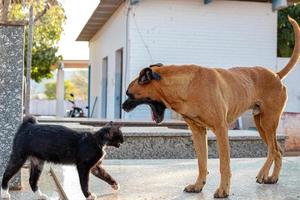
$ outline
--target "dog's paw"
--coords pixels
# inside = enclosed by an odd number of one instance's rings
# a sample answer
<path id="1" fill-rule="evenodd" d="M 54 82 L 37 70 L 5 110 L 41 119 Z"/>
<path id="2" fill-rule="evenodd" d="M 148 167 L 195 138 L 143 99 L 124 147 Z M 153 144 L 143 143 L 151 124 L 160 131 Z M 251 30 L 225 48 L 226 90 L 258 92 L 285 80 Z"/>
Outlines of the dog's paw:
<path id="1" fill-rule="evenodd" d="M 97 198 L 97 196 L 93 193 L 91 193 L 89 197 L 86 198 L 86 200 L 96 200 Z"/>
<path id="2" fill-rule="evenodd" d="M 261 184 L 276 184 L 278 182 L 278 178 L 276 177 L 264 177 L 262 178 L 257 179 L 259 178 L 257 178 L 256 182 L 260 183 Z"/>
<path id="3" fill-rule="evenodd" d="M 268 177 L 267 182 L 266 180 L 265 184 L 276 184 L 278 182 L 278 178 L 276 177 Z"/>
<path id="4" fill-rule="evenodd" d="M 8 190 L 1 189 L 1 199 L 6 200 L 10 200 L 11 198 L 10 193 L 9 195 Z"/>
<path id="5" fill-rule="evenodd" d="M 221 188 L 218 188 L 214 194 L 214 198 L 227 198 L 229 195 L 229 190 L 224 189 L 226 188 L 219 187 Z"/>
<path id="6" fill-rule="evenodd" d="M 269 178 L 267 174 L 261 174 L 263 175 L 258 175 L 256 178 L 256 182 L 260 184 L 266 184 L 267 183 Z"/>
<path id="7" fill-rule="evenodd" d="M 186 186 L 184 190 L 184 192 L 191 193 L 200 193 L 202 190 L 203 186 L 201 185 L 192 184 L 187 186 Z"/>
<path id="8" fill-rule="evenodd" d="M 33 194 L 35 194 L 35 198 L 33 199 L 40 200 L 48 200 L 49 199 L 47 195 L 42 193 L 40 190 L 38 190 Z"/>
<path id="9" fill-rule="evenodd" d="M 119 190 L 120 189 L 120 185 L 118 183 L 114 183 L 114 184 L 110 186 L 115 190 Z"/>

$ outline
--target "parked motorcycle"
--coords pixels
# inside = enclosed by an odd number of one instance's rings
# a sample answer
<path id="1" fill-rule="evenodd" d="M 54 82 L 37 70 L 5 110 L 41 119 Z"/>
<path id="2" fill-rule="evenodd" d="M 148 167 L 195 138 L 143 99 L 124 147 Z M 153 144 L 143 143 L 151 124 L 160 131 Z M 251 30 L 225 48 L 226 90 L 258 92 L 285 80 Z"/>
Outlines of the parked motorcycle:
<path id="1" fill-rule="evenodd" d="M 72 110 L 67 111 L 67 117 L 75 118 L 76 117 L 84 117 L 84 112 L 82 108 L 76 106 L 75 99 L 74 93 L 73 95 L 71 92 L 70 96 L 72 97 L 72 100 L 68 100 L 72 105 Z"/>

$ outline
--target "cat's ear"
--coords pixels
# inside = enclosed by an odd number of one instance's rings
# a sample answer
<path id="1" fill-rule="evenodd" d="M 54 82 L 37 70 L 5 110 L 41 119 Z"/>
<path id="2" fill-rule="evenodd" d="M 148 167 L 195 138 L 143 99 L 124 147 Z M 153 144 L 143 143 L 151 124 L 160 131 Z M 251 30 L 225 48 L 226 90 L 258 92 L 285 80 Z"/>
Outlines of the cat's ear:
<path id="1" fill-rule="evenodd" d="M 106 127 L 112 127 L 113 126 L 113 122 L 111 121 L 107 123 L 103 126 Z"/>
<path id="2" fill-rule="evenodd" d="M 121 128 L 121 124 L 117 123 L 115 123 L 111 126 L 116 129 L 120 129 Z"/>
<path id="3" fill-rule="evenodd" d="M 113 132 L 112 129 L 107 129 L 105 133 L 104 134 L 105 139 L 110 140 L 112 140 L 113 136 Z"/>

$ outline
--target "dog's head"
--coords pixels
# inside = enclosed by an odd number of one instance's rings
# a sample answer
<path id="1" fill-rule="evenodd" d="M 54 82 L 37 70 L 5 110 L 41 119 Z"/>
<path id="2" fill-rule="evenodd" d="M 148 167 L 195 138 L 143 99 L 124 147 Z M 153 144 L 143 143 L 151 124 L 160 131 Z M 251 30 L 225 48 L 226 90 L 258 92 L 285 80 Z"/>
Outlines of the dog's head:
<path id="1" fill-rule="evenodd" d="M 166 107 L 160 98 L 159 94 L 157 90 L 158 85 L 156 83 L 163 79 L 157 71 L 157 67 L 163 66 L 160 64 L 155 64 L 141 70 L 139 77 L 134 80 L 130 83 L 126 92 L 128 99 L 123 103 L 122 108 L 127 112 L 131 111 L 137 106 L 142 104 L 146 104 L 150 106 L 152 113 L 152 118 L 156 123 L 160 123 L 164 118 L 164 114 Z"/>
<path id="2" fill-rule="evenodd" d="M 108 123 L 95 134 L 98 135 L 98 141 L 99 139 L 102 144 L 105 144 L 109 146 L 113 146 L 118 148 L 124 141 L 123 135 L 120 129 L 120 126 L 112 124 L 114 123 L 112 122 L 110 122 Z"/>

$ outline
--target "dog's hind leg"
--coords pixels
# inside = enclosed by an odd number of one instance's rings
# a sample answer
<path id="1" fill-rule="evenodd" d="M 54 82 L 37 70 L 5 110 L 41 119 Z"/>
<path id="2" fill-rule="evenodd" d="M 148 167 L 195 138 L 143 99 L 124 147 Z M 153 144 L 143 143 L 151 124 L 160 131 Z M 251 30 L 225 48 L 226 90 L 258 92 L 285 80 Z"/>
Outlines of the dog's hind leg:
<path id="1" fill-rule="evenodd" d="M 273 162 L 273 157 L 268 153 L 267 159 L 264 164 L 260 171 L 256 177 L 258 183 L 263 183 L 267 181 L 268 180 L 268 176 L 270 168 Z M 254 121 L 257 129 L 259 133 L 265 144 L 269 146 L 267 142 L 268 142 L 265 131 L 263 129 L 261 125 L 261 116 L 260 114 L 252 116 L 254 117 Z M 268 152 L 270 152 L 269 149 Z"/>
<path id="2" fill-rule="evenodd" d="M 259 134 L 263 140 L 263 141 L 267 146 L 267 141 L 266 134 L 263 129 L 262 129 L 260 120 L 261 116 L 260 114 L 256 114 L 258 115 L 253 115 L 253 118 L 257 129 L 259 133 Z"/>
<path id="3" fill-rule="evenodd" d="M 42 172 L 44 165 L 44 161 L 38 159 L 34 157 L 31 157 L 30 160 L 30 174 L 29 183 L 31 187 L 31 188 L 35 195 L 37 199 L 44 200 L 48 199 L 48 198 L 45 194 L 41 193 L 41 192 L 38 186 L 38 181 Z"/>
<path id="4" fill-rule="evenodd" d="M 21 168 L 25 162 L 26 161 L 26 157 L 21 155 L 22 154 L 15 152 L 17 151 L 13 151 L 5 171 L 3 175 L 2 181 L 1 192 L 1 198 L 4 199 L 10 199 L 10 196 L 8 192 L 8 184 L 10 180 Z"/>
<path id="5" fill-rule="evenodd" d="M 273 184 L 277 182 L 278 181 L 278 177 L 281 169 L 282 161 L 282 155 L 280 147 L 276 139 L 276 131 L 279 121 L 281 113 L 281 110 L 278 110 L 269 108 L 264 111 L 260 117 L 260 128 L 257 130 L 261 129 L 264 134 L 266 141 L 267 146 L 268 144 L 268 156 L 266 161 L 257 176 L 257 183 Z M 273 161 L 274 161 L 274 167 L 272 175 L 269 178 L 269 171 Z"/>

